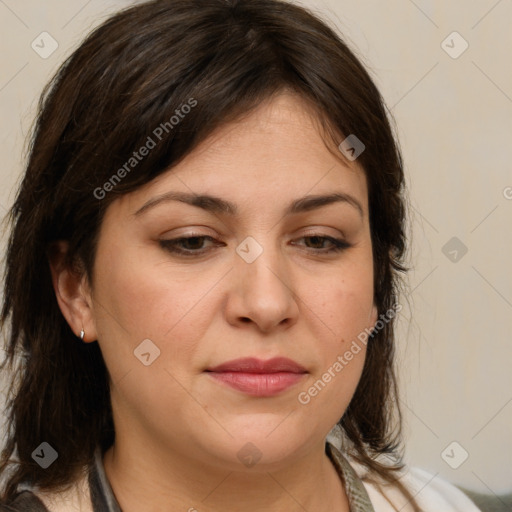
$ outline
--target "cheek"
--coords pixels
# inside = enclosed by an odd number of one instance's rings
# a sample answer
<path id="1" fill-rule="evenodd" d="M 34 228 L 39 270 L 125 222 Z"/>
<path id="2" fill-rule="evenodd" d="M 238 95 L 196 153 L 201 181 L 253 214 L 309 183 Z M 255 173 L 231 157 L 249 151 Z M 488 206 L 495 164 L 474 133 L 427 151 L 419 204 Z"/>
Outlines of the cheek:
<path id="1" fill-rule="evenodd" d="M 117 251 L 115 258 L 97 260 L 102 273 L 98 277 L 98 301 L 109 307 L 112 318 L 108 321 L 118 324 L 113 328 L 123 329 L 135 337 L 154 335 L 160 337 L 175 325 L 200 301 L 204 288 L 208 283 L 197 283 L 192 274 L 172 272 L 166 267 L 165 260 L 154 261 L 135 258 L 136 252 L 130 253 L 124 249 Z M 168 277 L 172 273 L 172 278 Z"/>
<path id="2" fill-rule="evenodd" d="M 321 371 L 325 376 L 325 380 L 330 382 L 330 377 L 324 372 L 330 372 L 331 377 L 335 374 L 343 377 L 331 380 L 338 381 L 342 379 L 357 380 L 364 364 L 367 335 L 371 326 L 371 313 L 373 301 L 373 296 L 372 292 L 365 293 L 360 289 L 355 290 L 350 288 L 337 288 L 332 292 L 328 307 L 330 323 L 329 328 L 337 335 L 329 337 L 330 341 L 325 345 L 324 357 L 322 357 L 323 367 Z"/>
<path id="3" fill-rule="evenodd" d="M 197 339 L 203 335 L 201 322 L 206 315 L 203 307 L 204 297 L 218 279 L 211 275 L 198 280 L 192 273 L 188 275 L 172 272 L 162 263 L 137 261 L 127 252 L 118 251 L 116 258 L 98 258 L 98 264 L 96 312 L 98 340 L 112 383 L 111 388 L 112 396 L 120 408 L 128 407 L 141 411 L 168 411 L 161 414 L 162 421 L 168 423 L 177 412 L 176 407 L 191 400 L 181 384 L 186 381 L 186 372 L 197 348 Z"/>
<path id="4" fill-rule="evenodd" d="M 136 250 L 130 251 L 125 245 L 122 249 L 112 251 L 111 256 L 99 253 L 97 259 L 98 265 L 97 284 L 95 298 L 98 307 L 95 312 L 98 337 L 107 366 L 114 372 L 124 374 L 133 367 L 138 372 L 139 363 L 133 355 L 143 340 L 150 339 L 161 353 L 153 365 L 169 367 L 171 360 L 179 367 L 187 367 L 176 361 L 187 362 L 196 350 L 197 340 L 201 338 L 211 318 L 211 291 L 219 280 L 219 272 L 201 273 L 179 270 L 162 257 L 140 259 Z"/>
<path id="5" fill-rule="evenodd" d="M 353 267 L 341 273 L 339 279 L 333 276 L 325 280 L 325 285 L 320 290 L 317 283 L 311 282 L 309 295 L 317 310 L 319 317 L 323 319 L 338 343 L 347 343 L 366 328 L 372 326 L 371 317 L 374 297 L 373 292 L 373 274 L 366 267 L 359 269 Z"/>
<path id="6" fill-rule="evenodd" d="M 373 301 L 372 287 L 366 292 L 358 287 L 350 286 L 350 279 L 325 291 L 327 299 L 322 301 L 322 310 L 330 333 L 325 339 L 317 339 L 318 364 L 306 385 L 302 386 L 297 397 L 298 405 L 312 417 L 323 417 L 327 424 L 333 424 L 339 420 L 348 406 L 361 377 L 366 355 L 366 342 L 371 324 L 369 317 Z"/>
<path id="7" fill-rule="evenodd" d="M 356 264 L 346 266 L 339 271 L 339 278 L 332 274 L 329 279 L 311 280 L 307 285 L 309 303 L 314 304 L 313 313 L 310 318 L 316 317 L 320 319 L 317 332 L 326 332 L 325 337 L 317 338 L 317 350 L 319 365 L 306 386 L 301 389 L 303 394 L 298 397 L 299 403 L 316 411 L 330 411 L 333 422 L 337 421 L 347 406 L 358 384 L 364 365 L 366 353 L 366 344 L 372 323 L 373 293 L 373 277 L 370 258 L 358 260 Z"/>

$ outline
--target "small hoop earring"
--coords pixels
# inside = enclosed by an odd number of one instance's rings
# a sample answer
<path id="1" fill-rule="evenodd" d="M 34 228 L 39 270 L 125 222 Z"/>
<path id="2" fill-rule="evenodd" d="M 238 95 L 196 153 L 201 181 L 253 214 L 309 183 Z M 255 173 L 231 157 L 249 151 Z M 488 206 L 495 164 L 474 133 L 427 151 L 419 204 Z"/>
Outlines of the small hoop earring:
<path id="1" fill-rule="evenodd" d="M 81 341 L 85 341 L 84 340 L 85 333 L 83 329 L 80 332 L 80 337 Z"/>

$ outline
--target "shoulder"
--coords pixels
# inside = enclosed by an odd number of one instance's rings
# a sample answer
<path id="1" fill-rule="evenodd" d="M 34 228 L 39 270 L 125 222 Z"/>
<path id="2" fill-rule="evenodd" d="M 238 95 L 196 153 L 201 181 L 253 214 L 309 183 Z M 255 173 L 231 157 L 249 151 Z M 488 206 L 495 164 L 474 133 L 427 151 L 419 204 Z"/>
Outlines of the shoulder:
<path id="1" fill-rule="evenodd" d="M 417 467 L 408 467 L 403 470 L 400 480 L 415 498 L 422 511 L 427 512 L 481 512 L 474 502 L 462 491 L 454 485 L 436 474 L 432 474 Z M 390 485 L 380 486 L 370 481 L 362 480 L 368 493 L 377 510 L 388 510 L 390 501 L 395 504 L 404 512 L 408 512 L 414 510 L 396 487 Z"/>
<path id="2" fill-rule="evenodd" d="M 85 474 L 72 488 L 66 491 L 58 493 L 52 493 L 40 491 L 36 493 L 38 498 L 45 504 L 49 512 L 93 512 L 91 500 L 88 480 Z"/>
<path id="3" fill-rule="evenodd" d="M 406 464 L 397 477 L 414 497 L 423 512 L 512 512 L 512 493 L 499 495 L 478 493 L 450 483 L 436 474 Z M 393 512 L 397 510 L 404 512 L 411 512 L 412 508 L 397 487 L 389 484 L 385 485 L 378 485 L 371 476 L 368 469 L 356 461 L 347 451 L 342 449 L 343 436 L 337 424 L 327 438 L 327 442 L 343 452 L 343 456 L 362 483 L 376 512 Z"/>
<path id="4" fill-rule="evenodd" d="M 34 487 L 18 488 L 18 494 L 15 499 L 7 503 L 0 503 L 0 512 L 93 512 L 90 496 L 87 476 L 85 473 L 72 487 L 65 491 L 59 492 L 46 492 Z"/>
<path id="5" fill-rule="evenodd" d="M 485 509 L 478 508 L 474 501 L 462 490 L 441 477 L 437 473 L 433 474 L 417 467 L 406 466 L 396 475 L 400 481 L 414 497 L 422 512 L 486 512 Z M 367 468 L 358 463 L 350 457 L 346 457 L 362 482 L 376 511 L 383 512 L 398 510 L 402 512 L 412 512 L 413 508 L 397 487 L 388 483 L 383 483 L 380 479 L 372 478 Z"/>
<path id="6" fill-rule="evenodd" d="M 466 489 L 462 486 L 458 486 L 463 492 L 469 496 L 482 512 L 508 512 L 512 511 L 512 493 L 496 495 L 497 494 L 489 494 L 481 493 Z"/>
<path id="7" fill-rule="evenodd" d="M 44 504 L 31 490 L 25 490 L 18 493 L 18 495 L 14 499 L 7 503 L 0 503 L 0 512 L 49 512 L 48 508 Z"/>

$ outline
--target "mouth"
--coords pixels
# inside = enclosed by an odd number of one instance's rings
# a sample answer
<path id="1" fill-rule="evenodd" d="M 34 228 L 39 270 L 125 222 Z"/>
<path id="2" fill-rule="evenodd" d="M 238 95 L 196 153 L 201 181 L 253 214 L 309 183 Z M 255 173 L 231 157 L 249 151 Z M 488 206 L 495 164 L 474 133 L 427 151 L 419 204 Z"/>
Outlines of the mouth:
<path id="1" fill-rule="evenodd" d="M 304 367 L 289 358 L 277 357 L 266 361 L 255 358 L 245 358 L 229 361 L 205 370 L 208 375 L 217 381 L 248 395 L 260 397 L 274 396 L 299 383 L 308 373 Z"/>

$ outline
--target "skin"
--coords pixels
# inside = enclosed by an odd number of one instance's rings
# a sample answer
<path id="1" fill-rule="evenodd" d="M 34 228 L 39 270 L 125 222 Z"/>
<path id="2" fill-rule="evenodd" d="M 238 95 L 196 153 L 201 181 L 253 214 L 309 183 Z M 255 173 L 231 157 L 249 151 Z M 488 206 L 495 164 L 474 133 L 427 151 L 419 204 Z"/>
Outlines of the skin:
<path id="1" fill-rule="evenodd" d="M 239 121 L 221 127 L 183 161 L 148 184 L 116 200 L 108 208 L 101 226 L 92 284 L 59 265 L 67 244 L 59 244 L 60 255 L 51 261 L 55 288 L 62 312 L 76 334 L 85 329 L 85 342 L 98 341 L 110 375 L 116 442 L 104 455 L 105 471 L 123 511 L 282 511 L 349 510 L 347 497 L 334 467 L 324 452 L 325 437 L 346 410 L 361 376 L 366 346 L 307 404 L 300 403 L 297 396 L 319 380 L 365 328 L 371 329 L 378 318 L 373 295 L 373 265 L 366 178 L 357 161 L 344 163 L 326 147 L 319 125 L 302 99 L 284 92 Z M 220 383 L 203 371 L 208 367 L 247 355 L 265 359 L 277 356 L 290 357 L 308 370 L 299 383 L 272 397 L 253 397 Z M 163 202 L 137 215 L 133 214 L 148 201 L 169 191 L 214 195 L 237 204 L 238 214 L 213 213 L 178 201 Z M 335 193 L 350 194 L 361 206 L 362 214 L 349 202 L 338 202 L 306 212 L 283 216 L 284 209 L 293 201 L 304 196 Z M 159 245 L 159 240 L 187 236 L 211 236 L 178 247 L 205 254 L 184 258 Z M 249 235 L 264 249 L 254 262 L 248 263 L 234 250 Z M 146 367 L 133 352 L 147 338 L 159 348 L 161 355 Z M 261 453 L 261 459 L 249 468 L 236 455 L 250 441 Z M 339 252 L 325 253 L 333 245 L 326 239 L 306 238 L 315 235 L 345 239 L 351 246 Z"/>

